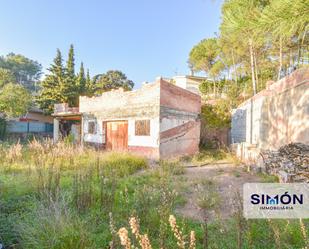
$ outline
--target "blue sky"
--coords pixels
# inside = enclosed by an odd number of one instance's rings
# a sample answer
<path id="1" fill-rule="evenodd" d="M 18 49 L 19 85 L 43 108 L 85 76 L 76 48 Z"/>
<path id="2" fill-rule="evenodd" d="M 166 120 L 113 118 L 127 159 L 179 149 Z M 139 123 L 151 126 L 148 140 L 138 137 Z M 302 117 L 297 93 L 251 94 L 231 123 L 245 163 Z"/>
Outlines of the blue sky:
<path id="1" fill-rule="evenodd" d="M 92 75 L 105 72 L 110 69 L 120 69 L 131 79 L 135 82 L 137 87 L 144 81 L 153 81 L 155 77 L 160 76 L 169 77 L 178 74 L 188 74 L 187 59 L 191 48 L 203 38 L 212 37 L 218 30 L 220 22 L 220 8 L 223 0 L 100 0 L 90 0 L 86 1 L 76 0 L 0 0 L 0 55 L 4 55 L 10 52 L 20 53 L 41 63 L 45 69 L 51 64 L 56 52 L 56 48 L 60 48 L 66 58 L 70 43 L 75 45 L 76 65 L 82 60 Z"/>

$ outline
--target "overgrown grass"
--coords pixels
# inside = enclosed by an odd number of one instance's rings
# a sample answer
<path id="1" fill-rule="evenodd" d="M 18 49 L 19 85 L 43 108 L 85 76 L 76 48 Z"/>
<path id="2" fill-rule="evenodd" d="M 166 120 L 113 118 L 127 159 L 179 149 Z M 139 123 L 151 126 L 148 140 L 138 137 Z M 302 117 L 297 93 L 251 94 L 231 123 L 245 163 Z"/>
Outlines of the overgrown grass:
<path id="1" fill-rule="evenodd" d="M 266 174 L 264 173 L 258 173 L 258 175 L 261 179 L 261 182 L 266 183 L 274 183 L 279 182 L 279 180 L 278 176 Z"/>
<path id="2" fill-rule="evenodd" d="M 215 164 L 222 163 L 232 163 L 235 165 L 240 165 L 240 161 L 231 153 L 228 151 L 221 149 L 201 149 L 201 151 L 192 157 L 185 157 L 181 158 L 182 161 L 187 162 L 188 162 L 194 166 L 202 166 L 217 163 Z"/>
<path id="3" fill-rule="evenodd" d="M 175 233 L 169 222 L 170 215 L 174 213 L 177 206 L 184 204 L 184 199 L 177 190 L 175 177 L 183 177 L 184 169 L 178 161 L 162 161 L 156 169 L 149 169 L 147 162 L 144 158 L 125 153 L 105 153 L 87 148 L 76 147 L 66 144 L 39 143 L 35 140 L 28 145 L 0 145 L 0 242 L 7 248 L 44 249 L 51 248 L 60 249 L 83 248 L 122 248 L 121 242 L 117 233 L 120 228 L 129 226 L 130 217 L 138 217 L 141 234 L 147 234 L 153 248 L 178 248 Z M 242 248 L 278 248 L 278 242 L 281 248 L 301 248 L 305 246 L 305 238 L 304 234 L 308 234 L 308 221 L 303 221 L 303 226 L 297 221 L 276 220 L 271 223 L 265 220 L 252 220 L 239 222 L 239 216 L 226 221 L 221 220 L 207 224 L 207 235 L 202 223 L 177 216 L 177 223 L 184 236 L 185 248 L 189 248 L 190 232 L 195 230 L 196 248 L 205 248 L 205 237 L 208 242 L 207 248 L 239 248 L 238 239 L 241 233 Z M 214 208 L 221 202 L 215 185 L 208 181 L 197 183 L 203 187 L 199 196 L 201 208 L 208 209 Z M 133 234 L 129 233 L 132 243 L 140 249 L 139 244 Z M 196 156 L 202 158 L 209 156 L 221 160 L 219 155 L 212 156 L 207 154 Z M 280 236 L 274 244 L 273 239 L 279 230 Z M 236 224 L 245 224 L 240 227 Z"/>

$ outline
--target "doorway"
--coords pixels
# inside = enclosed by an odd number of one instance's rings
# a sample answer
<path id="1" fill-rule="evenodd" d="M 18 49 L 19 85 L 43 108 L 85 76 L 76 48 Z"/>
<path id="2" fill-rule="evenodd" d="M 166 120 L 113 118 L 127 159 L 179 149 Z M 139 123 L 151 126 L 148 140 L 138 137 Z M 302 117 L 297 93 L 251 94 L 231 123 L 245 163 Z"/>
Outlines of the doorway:
<path id="1" fill-rule="evenodd" d="M 110 122 L 105 122 L 106 132 L 106 149 L 109 150 L 123 151 L 127 150 L 128 146 L 128 122 L 126 121 L 108 121 Z"/>

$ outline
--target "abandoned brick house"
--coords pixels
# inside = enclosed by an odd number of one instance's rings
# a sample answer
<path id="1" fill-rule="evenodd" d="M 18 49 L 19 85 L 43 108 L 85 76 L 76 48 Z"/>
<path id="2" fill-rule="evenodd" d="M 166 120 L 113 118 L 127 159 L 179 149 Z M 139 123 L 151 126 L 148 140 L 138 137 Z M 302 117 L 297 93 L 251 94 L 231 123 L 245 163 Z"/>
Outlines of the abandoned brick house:
<path id="1" fill-rule="evenodd" d="M 200 96 L 166 81 L 158 77 L 154 83 L 145 84 L 139 89 L 132 91 L 124 91 L 121 89 L 106 92 L 99 96 L 92 97 L 80 96 L 79 101 L 79 108 L 71 108 L 64 104 L 55 105 L 54 120 L 54 137 L 55 141 L 72 133 L 76 142 L 93 145 L 100 148 L 108 150 L 116 150 L 132 152 L 156 159 L 180 155 L 189 155 L 198 152 L 200 136 L 200 117 L 201 101 Z"/>

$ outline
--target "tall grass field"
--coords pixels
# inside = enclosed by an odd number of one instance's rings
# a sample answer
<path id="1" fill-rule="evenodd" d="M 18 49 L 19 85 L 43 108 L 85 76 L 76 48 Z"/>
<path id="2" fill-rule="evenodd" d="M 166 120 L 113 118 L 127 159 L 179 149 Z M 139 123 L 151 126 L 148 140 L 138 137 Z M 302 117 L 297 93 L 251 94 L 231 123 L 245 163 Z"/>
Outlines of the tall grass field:
<path id="1" fill-rule="evenodd" d="M 0 144 L 0 243 L 3 248 L 45 249 L 124 248 L 215 248 L 219 249 L 244 248 L 294 248 L 308 248 L 309 225 L 308 220 L 246 220 L 242 218 L 241 203 L 235 210 L 235 215 L 227 220 L 218 219 L 213 221 L 195 221 L 178 215 L 176 209 L 186 203 L 178 178 L 184 170 L 178 161 L 160 161 L 156 167 L 150 167 L 148 161 L 144 158 L 125 153 L 110 153 L 64 143 L 54 144 L 50 141 L 40 142 L 34 140 L 25 145 L 19 144 Z M 209 199 L 205 198 L 201 208 L 210 208 Z M 217 196 L 210 194 L 206 196 Z"/>

